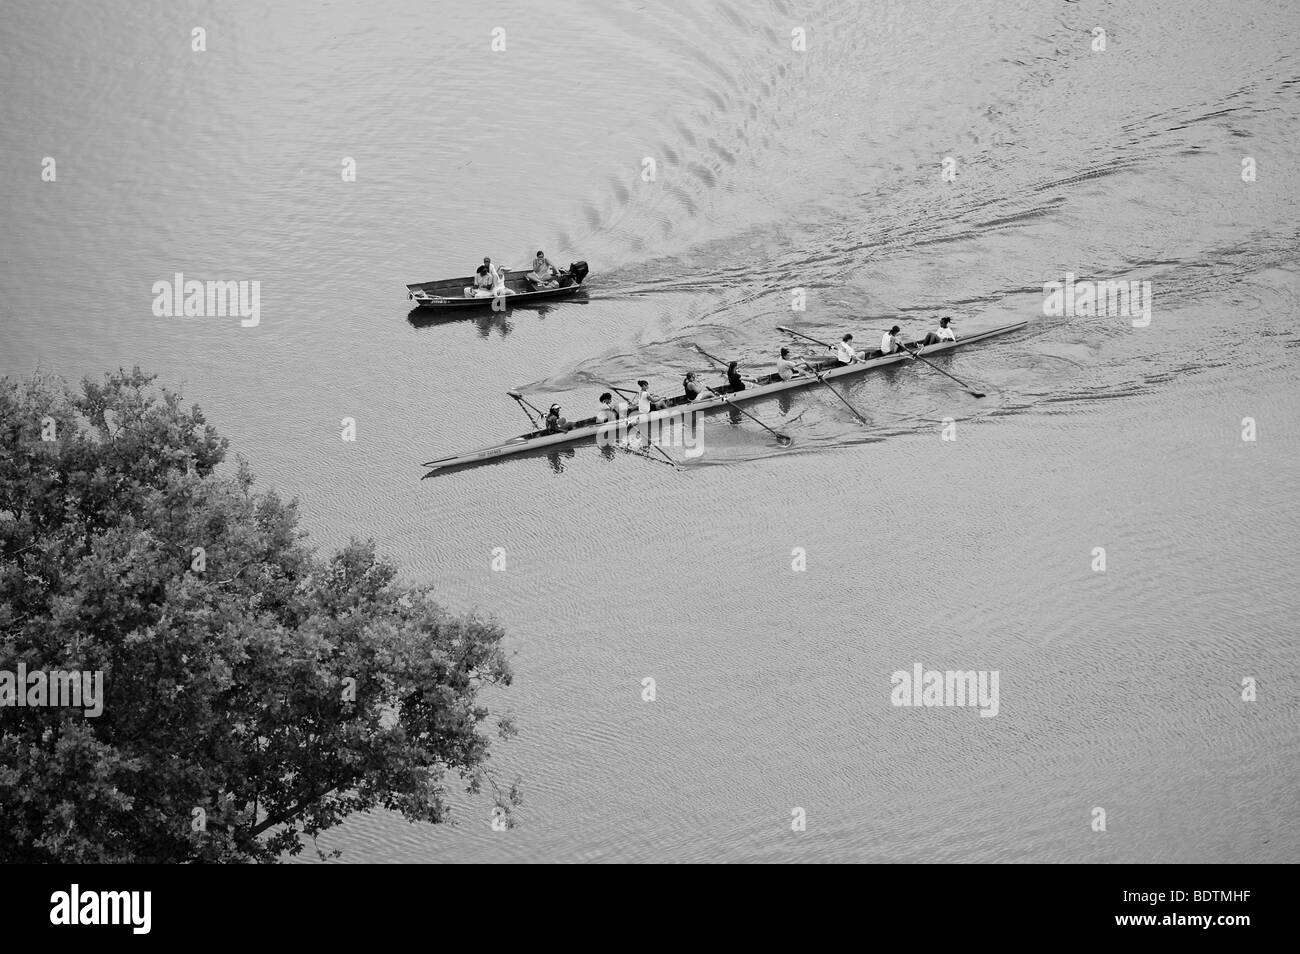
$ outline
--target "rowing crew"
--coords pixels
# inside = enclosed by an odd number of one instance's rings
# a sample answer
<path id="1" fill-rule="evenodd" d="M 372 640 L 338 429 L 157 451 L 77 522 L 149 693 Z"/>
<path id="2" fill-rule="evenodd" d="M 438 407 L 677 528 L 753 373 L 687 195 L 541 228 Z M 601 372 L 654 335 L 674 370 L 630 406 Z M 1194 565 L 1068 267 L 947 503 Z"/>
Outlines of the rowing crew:
<path id="1" fill-rule="evenodd" d="M 840 365 L 857 363 L 865 359 L 905 351 L 914 358 L 921 347 L 943 342 L 956 342 L 950 317 L 942 317 L 937 330 L 932 330 L 919 342 L 905 343 L 898 337 L 902 329 L 896 324 L 883 334 L 878 355 L 859 352 L 854 348 L 852 333 L 846 333 L 839 343 L 830 348 Z M 775 370 L 780 380 L 789 380 L 806 372 L 819 377 L 819 371 L 805 360 L 801 367 L 790 359 L 790 348 L 781 347 Z M 648 380 L 638 380 L 637 409 L 641 415 L 667 408 L 672 403 L 650 389 Z M 599 399 L 600 407 L 596 414 L 596 423 L 601 424 L 618 420 L 626 415 L 627 405 L 615 405 L 611 392 L 603 392 Z M 683 380 L 683 395 L 689 403 L 708 395 L 717 396 L 719 392 L 700 382 L 696 371 L 688 371 Z M 727 393 L 733 393 L 745 390 L 748 384 L 758 384 L 757 380 L 742 377 L 739 371 L 739 362 L 732 360 L 727 367 Z M 561 433 L 571 427 L 560 413 L 560 405 L 553 404 L 545 417 L 545 430 L 549 433 Z"/>
<path id="2" fill-rule="evenodd" d="M 905 351 L 915 357 L 915 351 L 921 347 L 943 342 L 956 342 L 955 333 L 951 326 L 951 319 L 947 317 L 940 318 L 939 329 L 930 331 L 921 341 L 908 344 L 903 342 L 899 337 L 901 329 L 897 324 L 882 335 L 879 351 L 879 356 L 886 356 L 901 351 Z M 854 347 L 852 334 L 845 334 L 839 342 L 831 348 L 837 360 L 842 364 L 857 363 L 868 356 L 864 353 L 858 353 Z"/>

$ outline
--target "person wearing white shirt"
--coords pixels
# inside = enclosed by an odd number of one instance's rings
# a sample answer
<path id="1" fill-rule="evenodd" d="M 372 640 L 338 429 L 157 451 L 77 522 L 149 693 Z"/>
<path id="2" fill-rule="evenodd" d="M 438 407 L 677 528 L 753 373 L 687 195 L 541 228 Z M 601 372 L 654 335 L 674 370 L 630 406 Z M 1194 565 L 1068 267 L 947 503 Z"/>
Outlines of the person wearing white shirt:
<path id="1" fill-rule="evenodd" d="M 494 296 L 513 294 L 506 286 L 506 280 L 509 269 L 504 266 L 498 266 L 492 262 L 491 257 L 484 257 L 483 264 L 487 269 L 492 281 L 491 289 Z"/>
<path id="2" fill-rule="evenodd" d="M 947 316 L 940 319 L 938 330 L 929 332 L 921 343 L 923 345 L 927 345 L 945 342 L 955 342 L 956 340 L 954 331 L 950 326 L 951 319 Z"/>
<path id="3" fill-rule="evenodd" d="M 887 332 L 882 337 L 880 352 L 882 356 L 890 355 L 898 351 L 907 350 L 899 339 L 898 336 L 901 330 L 899 326 L 895 325 Z"/>
<path id="4" fill-rule="evenodd" d="M 852 344 L 853 338 L 852 334 L 845 334 L 840 342 L 833 347 L 835 358 L 842 364 L 848 364 L 855 363 L 859 360 L 856 352 Z"/>
<path id="5" fill-rule="evenodd" d="M 665 408 L 668 404 L 662 397 L 650 391 L 648 381 L 644 380 L 638 380 L 639 391 L 637 395 L 638 410 L 640 414 L 645 414 Z"/>
<path id="6" fill-rule="evenodd" d="M 797 369 L 793 362 L 789 360 L 789 348 L 784 347 L 780 349 L 780 356 L 776 364 L 776 374 L 782 380 L 789 380 L 800 373 Z"/>
<path id="7" fill-rule="evenodd" d="M 597 411 L 595 419 L 598 424 L 606 423 L 618 420 L 621 416 L 617 406 L 613 403 L 612 396 L 609 392 L 605 392 L 600 395 L 599 402 L 601 408 Z"/>
<path id="8" fill-rule="evenodd" d="M 495 280 L 487 265 L 480 265 L 473 278 L 473 284 L 465 289 L 466 297 L 492 297 Z"/>

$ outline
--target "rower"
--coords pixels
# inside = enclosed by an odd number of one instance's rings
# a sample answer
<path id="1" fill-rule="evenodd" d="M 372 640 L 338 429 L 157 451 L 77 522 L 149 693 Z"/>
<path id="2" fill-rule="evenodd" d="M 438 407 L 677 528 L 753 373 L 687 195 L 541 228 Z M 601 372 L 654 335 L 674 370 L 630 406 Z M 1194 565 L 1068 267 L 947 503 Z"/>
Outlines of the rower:
<path id="1" fill-rule="evenodd" d="M 858 362 L 859 359 L 856 351 L 852 343 L 853 337 L 851 333 L 843 336 L 840 342 L 831 349 L 834 353 L 836 359 L 842 364 L 849 364 Z"/>
<path id="2" fill-rule="evenodd" d="M 690 371 L 685 376 L 683 383 L 683 389 L 686 400 L 692 402 L 697 400 L 703 391 L 703 387 L 698 380 L 696 372 Z"/>
<path id="3" fill-rule="evenodd" d="M 569 425 L 565 418 L 561 416 L 559 404 L 552 404 L 545 418 L 545 429 L 547 433 L 562 433 L 569 430 Z"/>
<path id="4" fill-rule="evenodd" d="M 889 331 L 882 335 L 880 351 L 882 356 L 890 355 L 898 351 L 908 351 L 909 355 L 911 353 L 898 338 L 901 328 L 895 324 Z"/>
<path id="5" fill-rule="evenodd" d="M 605 392 L 601 394 L 599 399 L 600 407 L 596 414 L 596 423 L 600 424 L 618 420 L 621 416 L 618 408 L 613 402 L 612 396 L 610 392 Z"/>
<path id="6" fill-rule="evenodd" d="M 728 365 L 726 375 L 727 373 L 728 390 L 733 393 L 742 391 L 746 389 L 746 383 L 739 373 L 737 361 L 731 361 Z"/>
<path id="7" fill-rule="evenodd" d="M 776 365 L 776 374 L 782 380 L 789 380 L 793 377 L 801 373 L 797 368 L 795 364 L 789 360 L 790 350 L 786 347 L 780 348 L 780 355 Z"/>
<path id="8" fill-rule="evenodd" d="M 956 341 L 954 330 L 950 326 L 951 319 L 948 317 L 942 317 L 939 322 L 939 329 L 928 333 L 921 343 L 923 345 L 935 344 L 947 341 L 952 342 Z"/>
<path id="9" fill-rule="evenodd" d="M 542 250 L 539 249 L 536 254 L 532 269 L 525 277 L 537 286 L 542 288 L 555 286 L 557 282 L 554 277 L 554 269 Z"/>
<path id="10" fill-rule="evenodd" d="M 645 414 L 651 411 L 664 409 L 667 402 L 660 396 L 650 391 L 648 381 L 644 380 L 638 380 L 639 391 L 637 397 L 639 413 Z"/>

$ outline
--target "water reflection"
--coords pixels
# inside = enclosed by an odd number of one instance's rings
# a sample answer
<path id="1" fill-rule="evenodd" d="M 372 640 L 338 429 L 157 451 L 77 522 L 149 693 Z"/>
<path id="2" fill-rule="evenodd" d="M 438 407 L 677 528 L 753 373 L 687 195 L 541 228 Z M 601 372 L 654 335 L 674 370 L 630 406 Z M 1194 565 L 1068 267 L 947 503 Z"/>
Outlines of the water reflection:
<path id="1" fill-rule="evenodd" d="M 473 322 L 480 337 L 486 339 L 494 330 L 502 337 L 506 337 L 514 331 L 513 318 L 514 312 L 525 312 L 534 314 L 542 321 L 554 311 L 588 304 L 585 290 L 581 290 L 561 303 L 547 302 L 523 303 L 509 307 L 503 311 L 496 311 L 490 307 L 440 310 L 417 306 L 408 312 L 407 321 L 412 327 L 423 329 L 461 322 Z"/>
<path id="2" fill-rule="evenodd" d="M 562 447 L 549 450 L 546 455 L 547 460 L 553 472 L 558 475 L 563 473 L 565 468 L 564 466 L 565 462 L 574 458 L 576 452 L 573 447 Z"/>

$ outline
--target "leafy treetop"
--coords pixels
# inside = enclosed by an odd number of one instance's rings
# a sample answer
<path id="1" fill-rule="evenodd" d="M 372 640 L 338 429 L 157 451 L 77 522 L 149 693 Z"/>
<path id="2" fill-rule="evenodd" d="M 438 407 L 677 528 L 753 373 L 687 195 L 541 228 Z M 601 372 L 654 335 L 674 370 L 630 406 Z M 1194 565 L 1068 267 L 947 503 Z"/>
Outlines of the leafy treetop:
<path id="1" fill-rule="evenodd" d="M 228 444 L 202 416 L 137 369 L 83 382 L 80 394 L 51 379 L 0 379 L 0 671 L 103 671 L 103 712 L 97 719 L 73 708 L 0 707 L 0 860 L 31 862 L 268 862 L 302 850 L 302 835 L 316 836 L 355 812 L 383 806 L 414 821 L 441 822 L 448 817 L 446 778 L 456 772 L 472 793 L 489 784 L 506 817 L 520 799 L 517 782 L 504 792 L 489 765 L 488 713 L 479 693 L 512 680 L 497 623 L 447 612 L 423 588 L 398 584 L 395 566 L 377 557 L 373 543 L 354 541 L 324 560 L 305 545 L 295 502 L 253 490 L 253 477 L 243 460 L 230 477 L 217 474 Z M 509 719 L 501 718 L 498 734 L 514 734 Z"/>

